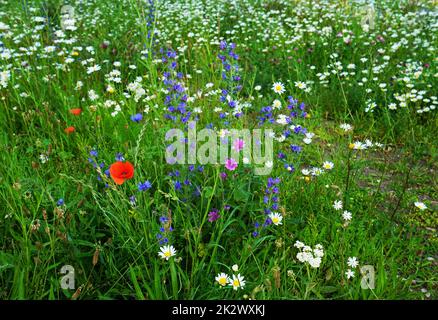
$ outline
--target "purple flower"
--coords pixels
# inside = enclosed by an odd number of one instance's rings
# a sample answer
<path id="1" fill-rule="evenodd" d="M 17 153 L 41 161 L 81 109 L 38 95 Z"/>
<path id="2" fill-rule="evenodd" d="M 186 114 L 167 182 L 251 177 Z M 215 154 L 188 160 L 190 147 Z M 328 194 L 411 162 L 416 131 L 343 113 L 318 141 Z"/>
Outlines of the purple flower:
<path id="1" fill-rule="evenodd" d="M 149 181 L 142 182 L 141 181 L 138 185 L 138 190 L 141 191 L 145 191 L 151 188 L 152 186 L 152 185 Z"/>
<path id="2" fill-rule="evenodd" d="M 165 216 L 161 216 L 159 219 L 160 222 L 162 223 L 166 223 L 168 220 L 169 219 Z"/>
<path id="3" fill-rule="evenodd" d="M 300 153 L 302 149 L 302 147 L 297 145 L 291 145 L 290 147 L 292 151 L 296 153 Z"/>
<path id="4" fill-rule="evenodd" d="M 227 159 L 225 164 L 225 168 L 231 171 L 233 171 L 237 168 L 238 164 L 237 163 L 233 158 L 228 158 L 230 159 Z"/>
<path id="5" fill-rule="evenodd" d="M 208 221 L 211 222 L 213 222 L 217 220 L 219 217 L 220 219 L 219 211 L 217 209 L 213 209 L 210 213 L 209 211 L 208 217 Z"/>
<path id="6" fill-rule="evenodd" d="M 182 188 L 181 182 L 180 181 L 176 181 L 175 180 L 174 185 L 175 190 L 181 190 Z"/>
<path id="7" fill-rule="evenodd" d="M 233 149 L 238 152 L 242 150 L 243 150 L 243 149 L 245 145 L 245 143 L 243 139 L 236 139 L 233 143 Z"/>
<path id="8" fill-rule="evenodd" d="M 57 206 L 61 206 L 64 205 L 64 200 L 65 199 L 61 198 L 57 201 Z"/>
<path id="9" fill-rule="evenodd" d="M 125 158 L 124 158 L 122 153 L 117 153 L 115 157 L 115 160 L 118 161 L 125 161 Z"/>
<path id="10" fill-rule="evenodd" d="M 142 114 L 138 113 L 136 114 L 131 116 L 131 120 L 134 122 L 138 122 L 137 123 L 141 121 L 143 117 Z"/>

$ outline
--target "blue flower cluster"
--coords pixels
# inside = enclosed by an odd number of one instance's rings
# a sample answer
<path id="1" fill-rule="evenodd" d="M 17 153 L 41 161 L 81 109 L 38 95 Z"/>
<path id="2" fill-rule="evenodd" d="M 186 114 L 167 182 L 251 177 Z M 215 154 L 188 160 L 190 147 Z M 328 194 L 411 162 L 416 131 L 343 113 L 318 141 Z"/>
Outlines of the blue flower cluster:
<path id="1" fill-rule="evenodd" d="M 162 54 L 162 61 L 166 66 L 166 70 L 163 74 L 163 82 L 168 92 L 164 100 L 164 103 L 167 108 L 168 113 L 165 114 L 165 118 L 176 122 L 179 120 L 183 123 L 187 123 L 190 119 L 192 113 L 188 110 L 187 103 L 188 95 L 184 92 L 186 90 L 180 80 L 183 78 L 183 74 L 176 71 L 178 65 L 176 60 L 177 56 L 176 52 L 170 49 L 160 49 L 160 53 Z"/>
<path id="2" fill-rule="evenodd" d="M 97 160 L 98 154 L 97 150 L 93 149 L 89 152 L 90 157 L 88 158 L 88 162 L 92 164 L 93 168 L 95 168 L 100 167 L 98 168 L 103 169 L 105 168 L 105 163 L 103 162 L 98 163 Z M 110 177 L 109 168 L 105 170 L 104 169 L 104 174 L 109 178 Z M 98 173 L 97 179 L 98 181 L 102 181 L 102 176 L 99 174 Z M 108 185 L 109 184 L 105 183 L 105 187 L 108 187 Z M 116 158 L 117 160 L 117 156 L 116 154 Z"/>
<path id="3" fill-rule="evenodd" d="M 265 106 L 267 107 L 262 107 L 260 112 L 261 112 L 262 115 L 258 117 L 259 123 L 260 126 L 266 122 L 273 124 L 275 121 L 273 114 L 273 108 L 270 106 Z"/>
<path id="4" fill-rule="evenodd" d="M 221 41 L 219 47 L 221 51 L 218 55 L 218 57 L 222 64 L 223 69 L 221 74 L 222 80 L 226 83 L 225 87 L 222 91 L 220 97 L 220 102 L 221 102 L 228 107 L 225 109 L 231 108 L 232 114 L 238 119 L 242 114 L 242 112 L 238 110 L 234 110 L 237 106 L 237 100 L 236 100 L 238 93 L 242 90 L 242 85 L 240 84 L 241 78 L 240 73 L 239 75 L 240 68 L 237 62 L 239 57 L 235 52 L 236 45 L 233 43 L 228 44 L 224 41 Z M 226 113 L 224 112 L 220 114 L 220 119 L 226 119 Z"/>
<path id="5" fill-rule="evenodd" d="M 170 217 L 162 216 L 159 219 L 160 223 L 159 232 L 155 235 L 158 240 L 160 245 L 164 245 L 169 243 L 169 234 L 174 230 L 171 225 L 171 220 L 168 218 Z"/>
<path id="6" fill-rule="evenodd" d="M 198 197 L 201 195 L 201 191 L 200 187 L 193 183 L 192 180 L 194 180 L 196 173 L 204 173 L 204 167 L 202 166 L 188 165 L 188 172 L 184 176 L 179 170 L 175 170 L 169 173 L 169 177 L 172 177 L 172 183 L 174 187 L 175 191 L 185 196 L 181 200 L 184 202 L 188 201 L 187 197 L 189 196 Z"/>
<path id="7" fill-rule="evenodd" d="M 272 224 L 272 220 L 270 219 L 268 215 L 278 210 L 279 208 L 279 195 L 280 191 L 278 186 L 281 181 L 279 177 L 275 178 L 269 177 L 267 183 L 266 187 L 264 191 L 263 201 L 264 205 L 264 212 L 265 216 L 263 224 L 256 222 L 254 225 L 255 229 L 252 234 L 255 237 L 259 236 L 260 232 L 260 228 L 265 228 Z"/>
<path id="8" fill-rule="evenodd" d="M 298 106 L 298 100 L 293 98 L 294 97 L 290 96 L 288 98 L 288 103 L 287 107 L 290 111 L 291 109 L 290 116 L 292 118 L 297 118 L 298 116 L 304 118 L 307 116 L 307 112 L 305 112 L 305 106 L 304 102 L 301 102 Z"/>

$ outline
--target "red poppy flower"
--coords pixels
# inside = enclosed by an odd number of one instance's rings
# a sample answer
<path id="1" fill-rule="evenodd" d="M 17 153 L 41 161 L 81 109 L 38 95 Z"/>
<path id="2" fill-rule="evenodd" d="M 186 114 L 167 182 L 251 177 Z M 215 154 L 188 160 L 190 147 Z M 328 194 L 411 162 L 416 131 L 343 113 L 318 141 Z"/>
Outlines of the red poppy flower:
<path id="1" fill-rule="evenodd" d="M 74 115 L 77 116 L 81 114 L 82 110 L 79 108 L 73 108 L 75 109 L 70 109 L 69 112 Z"/>
<path id="2" fill-rule="evenodd" d="M 130 179 L 133 177 L 134 173 L 134 166 L 129 162 L 128 161 L 124 162 L 119 161 L 114 163 L 110 166 L 109 172 L 110 171 L 111 176 L 115 183 L 119 185 L 123 184 L 126 179 Z"/>
<path id="3" fill-rule="evenodd" d="M 68 134 L 70 134 L 74 132 L 75 130 L 76 129 L 72 126 L 68 127 L 63 130 Z"/>

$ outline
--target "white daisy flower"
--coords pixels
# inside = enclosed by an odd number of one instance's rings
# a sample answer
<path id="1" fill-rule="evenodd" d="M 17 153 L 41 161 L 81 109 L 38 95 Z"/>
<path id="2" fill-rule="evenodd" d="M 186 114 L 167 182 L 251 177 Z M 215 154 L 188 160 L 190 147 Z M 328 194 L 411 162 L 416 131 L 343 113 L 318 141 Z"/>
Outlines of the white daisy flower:
<path id="1" fill-rule="evenodd" d="M 272 106 L 274 109 L 280 109 L 281 107 L 281 101 L 280 101 L 277 99 L 273 101 Z"/>
<path id="2" fill-rule="evenodd" d="M 100 66 L 96 64 L 97 65 L 91 66 L 93 67 L 88 67 L 87 72 L 87 74 L 90 74 L 98 71 L 102 68 Z"/>
<path id="3" fill-rule="evenodd" d="M 176 255 L 176 251 L 174 247 L 171 245 L 166 245 L 168 246 L 164 246 L 160 247 L 160 252 L 157 254 L 162 258 L 168 260 L 169 260 L 169 258 Z"/>
<path id="4" fill-rule="evenodd" d="M 239 288 L 243 289 L 244 285 L 245 287 L 245 282 L 244 277 L 239 274 L 236 276 L 237 275 L 233 275 L 233 278 L 231 282 L 230 280 L 230 285 L 232 286 L 234 290 L 237 290 Z"/>
<path id="5" fill-rule="evenodd" d="M 304 83 L 300 81 L 296 82 L 295 83 L 295 87 L 299 88 L 300 89 L 306 89 L 307 87 L 306 83 Z"/>
<path id="6" fill-rule="evenodd" d="M 275 93 L 280 94 L 284 93 L 285 91 L 284 85 L 280 82 L 275 82 L 272 87 L 272 89 Z"/>
<path id="7" fill-rule="evenodd" d="M 428 208 L 427 207 L 423 202 L 415 202 L 414 205 L 419 209 L 422 211 Z"/>
<path id="8" fill-rule="evenodd" d="M 283 218 L 281 214 L 274 212 L 269 215 L 269 217 L 274 225 L 280 225 L 282 224 L 282 220 Z"/>
<path id="9" fill-rule="evenodd" d="M 231 282 L 231 281 L 228 275 L 224 273 L 219 273 L 215 278 L 215 279 L 220 285 L 224 287 L 225 286 L 229 283 Z"/>
<path id="10" fill-rule="evenodd" d="M 326 161 L 323 163 L 323 167 L 325 170 L 329 170 L 333 169 L 334 165 L 333 163 L 329 161 Z"/>

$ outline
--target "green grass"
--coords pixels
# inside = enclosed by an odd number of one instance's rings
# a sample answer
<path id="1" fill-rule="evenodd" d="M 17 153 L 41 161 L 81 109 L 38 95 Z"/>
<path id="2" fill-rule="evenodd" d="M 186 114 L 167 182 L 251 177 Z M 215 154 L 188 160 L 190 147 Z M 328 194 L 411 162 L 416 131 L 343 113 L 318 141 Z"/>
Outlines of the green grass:
<path id="1" fill-rule="evenodd" d="M 9 26 L 9 31 L 0 29 L 0 40 L 11 53 L 11 58 L 0 58 L 0 71 L 10 70 L 10 76 L 0 90 L 0 299 L 437 299 L 437 189 L 436 110 L 416 112 L 432 105 L 437 83 L 436 56 L 437 39 L 432 15 L 414 16 L 409 23 L 403 17 L 425 7 L 432 8 L 432 2 L 379 1 L 378 5 L 388 16 L 377 18 L 375 30 L 365 33 L 352 6 L 336 1 L 238 1 L 237 9 L 227 1 L 201 1 L 185 6 L 183 0 L 157 4 L 158 16 L 147 24 L 148 6 L 138 1 L 3 1 L 0 21 Z M 185 129 L 184 124 L 166 119 L 165 64 L 161 63 L 160 47 L 178 51 L 176 71 L 182 72 L 190 111 L 199 108 L 198 130 L 211 124 L 213 128 L 273 128 L 278 137 L 286 127 L 259 121 L 263 107 L 270 106 L 275 98 L 281 101 L 282 109 L 273 111 L 274 118 L 286 113 L 289 95 L 305 103 L 309 117 L 292 120 L 315 134 L 311 144 L 303 144 L 303 135 L 292 134 L 283 142 L 275 141 L 274 168 L 270 176 L 257 176 L 241 162 L 235 172 L 226 171 L 223 164 L 196 166 L 192 172 L 187 165 L 170 165 L 165 162 L 166 132 L 171 128 Z M 219 38 L 236 43 L 242 90 L 231 98 L 250 105 L 240 118 L 228 117 L 228 126 L 215 108 L 231 109 L 219 100 L 221 90 L 231 85 L 221 77 Z M 281 225 L 258 228 L 259 236 L 253 237 L 254 222 L 263 223 L 268 177 L 280 177 L 277 211 L 284 217 Z M 114 161 L 118 152 L 135 166 L 134 178 L 119 186 L 103 173 Z M 318 269 L 297 259 L 296 240 L 313 248 L 320 243 L 325 251 Z M 59 42 L 60 14 L 63 4 L 74 6 L 77 30 L 65 32 L 65 39 L 77 38 L 75 43 Z M 220 286 L 214 279 L 220 272 L 245 276 L 246 285 L 240 290 Z M 160 227 L 178 253 L 167 261 L 158 256 Z M 416 100 L 394 110 L 387 108 L 392 102 L 400 103 L 393 95 L 411 93 L 413 88 L 430 101 Z M 359 266 L 372 265 L 375 271 L 375 289 L 362 290 Z M 71 264 L 75 271 L 75 290 L 61 289 L 62 266 Z M 322 166 L 324 161 L 332 161 L 335 167 L 317 176 L 303 176 L 301 169 Z M 363 150 L 351 150 L 350 143 L 369 139 L 384 145 Z M 344 208 L 352 213 L 352 221 L 346 226 L 341 212 L 332 208 L 335 200 L 342 200 Z M 140 77 L 144 95 L 137 100 L 128 86 Z M 354 278 L 346 278 L 348 257 L 359 258 Z M 332 27 L 332 33 L 326 36 L 303 29 L 317 20 L 317 29 Z M 405 31 L 409 43 L 392 52 L 392 47 Z M 270 89 L 277 80 L 285 85 L 286 92 L 280 96 Z M 114 69 L 120 70 L 120 83 L 109 82 L 107 75 Z M 136 185 L 148 179 L 153 187 L 141 193 Z M 216 208 L 221 218 L 209 223 L 208 214 Z M 312 89 L 308 93 L 294 85 L 300 80 Z M 87 67 L 99 64 L 102 70 L 87 75 Z M 369 100 L 378 104 L 373 112 L 364 111 Z M 51 22 L 38 29 L 37 15 Z M 414 204 L 417 200 L 426 203 L 427 209 L 421 212 Z M 290 144 L 302 145 L 302 153 L 292 153 Z M 140 112 L 144 118 L 137 124 L 129 117 Z M 348 122 L 354 129 L 346 133 L 338 126 Z M 158 29 L 156 45 L 147 35 Z M 74 107 L 83 109 L 78 117 L 68 112 Z M 283 163 L 293 164 L 296 172 L 288 173 Z M 89 97 L 89 89 L 100 96 L 93 102 Z M 174 185 L 176 179 L 184 185 L 180 192 Z M 384 64 L 381 71 L 372 74 L 372 68 Z M 285 160 L 276 159 L 279 151 L 287 155 Z M 68 134 L 63 130 L 74 125 L 75 132 Z M 353 36 L 351 44 L 344 43 L 346 35 Z M 172 223 L 160 223 L 160 217 L 167 217 Z M 333 72 L 336 61 L 344 68 Z M 329 72 L 325 81 L 316 74 Z M 46 46 L 54 46 L 54 52 L 45 52 Z M 90 150 L 98 150 L 98 156 L 90 156 Z M 387 91 L 380 90 L 380 84 L 385 82 Z M 179 177 L 168 175 L 178 169 Z M 345 69 L 355 74 L 340 75 Z M 112 116 L 116 104 L 121 110 Z M 415 39 L 428 43 L 424 48 Z M 336 33 L 348 28 L 340 38 Z M 413 74 L 422 66 L 419 77 Z M 115 92 L 106 91 L 109 84 Z M 135 205 L 129 198 L 135 194 Z M 238 264 L 238 273 L 231 269 Z"/>

